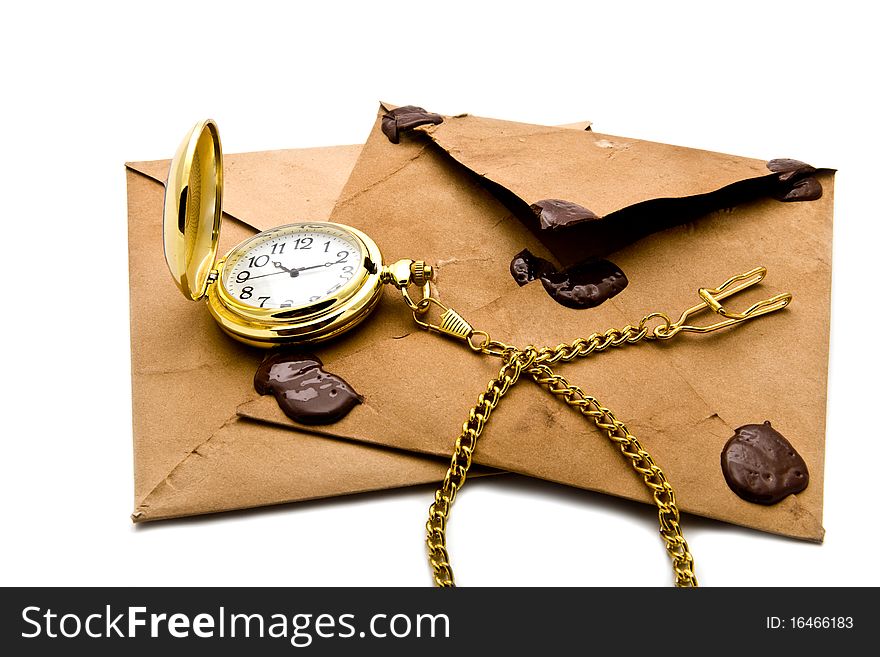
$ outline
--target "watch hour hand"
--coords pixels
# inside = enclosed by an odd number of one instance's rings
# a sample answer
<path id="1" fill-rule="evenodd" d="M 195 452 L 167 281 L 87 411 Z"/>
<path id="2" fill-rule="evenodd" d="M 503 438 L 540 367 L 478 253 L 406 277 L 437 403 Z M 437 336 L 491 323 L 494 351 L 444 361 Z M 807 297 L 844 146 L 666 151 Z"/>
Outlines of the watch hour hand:
<path id="1" fill-rule="evenodd" d="M 291 269 L 284 266 L 278 261 L 273 261 L 272 264 L 277 268 L 285 272 L 289 273 L 292 278 L 298 276 L 300 269 L 295 268 Z"/>

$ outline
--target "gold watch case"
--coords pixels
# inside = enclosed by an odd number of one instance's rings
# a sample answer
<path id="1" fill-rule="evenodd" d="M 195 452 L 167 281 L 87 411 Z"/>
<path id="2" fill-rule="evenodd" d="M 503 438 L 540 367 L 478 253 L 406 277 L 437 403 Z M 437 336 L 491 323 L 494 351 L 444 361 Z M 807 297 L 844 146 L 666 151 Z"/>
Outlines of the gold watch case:
<path id="1" fill-rule="evenodd" d="M 329 222 L 298 222 L 272 228 L 243 241 L 218 260 L 217 251 L 222 215 L 223 170 L 221 145 L 216 123 L 209 119 L 197 123 L 184 139 L 172 161 L 166 186 L 163 223 L 165 258 L 172 276 L 184 296 L 194 301 L 206 298 L 210 313 L 225 332 L 234 338 L 249 345 L 264 348 L 287 344 L 307 344 L 327 340 L 352 328 L 365 318 L 378 303 L 384 287 L 381 276 L 382 256 L 376 244 L 364 233 L 348 226 Z M 246 251 L 252 242 L 270 235 L 303 230 L 333 229 L 343 232 L 360 247 L 362 256 L 358 272 L 338 291 L 313 303 L 293 308 L 260 308 L 241 303 L 228 292 L 223 283 L 224 264 L 239 251 Z"/>

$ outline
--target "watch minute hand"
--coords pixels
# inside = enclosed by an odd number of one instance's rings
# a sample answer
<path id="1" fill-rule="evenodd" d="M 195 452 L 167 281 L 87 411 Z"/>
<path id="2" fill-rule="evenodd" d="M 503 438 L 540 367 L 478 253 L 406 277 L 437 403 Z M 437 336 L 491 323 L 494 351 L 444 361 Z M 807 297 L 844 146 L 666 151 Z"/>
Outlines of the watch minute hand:
<path id="1" fill-rule="evenodd" d="M 345 261 L 345 258 L 337 261 L 333 262 L 319 264 L 295 269 L 296 272 L 301 272 L 307 270 L 323 267 L 329 267 L 340 263 Z"/>

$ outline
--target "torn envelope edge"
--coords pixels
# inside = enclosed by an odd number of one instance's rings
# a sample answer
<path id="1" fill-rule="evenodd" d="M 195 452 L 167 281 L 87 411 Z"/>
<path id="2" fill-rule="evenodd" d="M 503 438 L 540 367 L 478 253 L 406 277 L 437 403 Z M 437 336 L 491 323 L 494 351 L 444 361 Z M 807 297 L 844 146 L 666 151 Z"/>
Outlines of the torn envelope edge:
<path id="1" fill-rule="evenodd" d="M 418 126 L 410 132 L 424 135 L 447 157 L 474 175 L 534 233 L 565 267 L 586 257 L 601 257 L 651 233 L 691 221 L 712 211 L 780 193 L 782 187 L 835 170 L 831 168 L 813 168 L 806 164 L 803 174 L 785 174 L 785 182 L 780 182 L 782 174 L 770 169 L 767 161 L 586 131 L 562 131 L 544 126 L 491 119 L 464 114 L 445 118 L 443 124 Z M 560 199 L 584 211 L 579 220 L 550 229 L 542 228 L 543 214 L 535 204 Z M 551 161 L 534 155 L 544 149 L 565 154 Z M 692 159 L 703 162 L 696 177 L 692 176 Z M 487 140 L 493 145 L 489 155 L 483 154 Z M 612 188 L 626 190 L 623 194 L 608 191 Z M 598 245 L 585 251 L 582 244 Z"/>
<path id="2" fill-rule="evenodd" d="M 554 190 L 562 188 L 572 198 L 565 198 L 592 210 L 595 219 L 602 219 L 643 202 L 670 199 L 696 198 L 747 181 L 762 181 L 767 185 L 758 191 L 766 196 L 779 180 L 780 173 L 770 169 L 767 161 L 687 147 L 585 131 L 565 131 L 550 127 L 465 115 L 444 117 L 443 123 L 417 126 L 413 131 L 424 134 L 458 163 L 478 175 L 515 193 L 528 205 L 554 196 Z M 562 155 L 550 161 L 528 156 L 550 144 Z M 483 146 L 487 140 L 492 140 L 493 149 L 488 156 Z M 804 176 L 812 175 L 814 169 L 805 164 Z M 697 159 L 700 164 L 695 176 L 692 164 Z M 801 178 L 797 176 L 785 178 L 790 182 Z M 574 179 L 579 189 L 572 193 Z M 680 161 L 689 166 L 678 169 Z M 608 191 L 611 186 L 618 189 L 612 193 Z"/>

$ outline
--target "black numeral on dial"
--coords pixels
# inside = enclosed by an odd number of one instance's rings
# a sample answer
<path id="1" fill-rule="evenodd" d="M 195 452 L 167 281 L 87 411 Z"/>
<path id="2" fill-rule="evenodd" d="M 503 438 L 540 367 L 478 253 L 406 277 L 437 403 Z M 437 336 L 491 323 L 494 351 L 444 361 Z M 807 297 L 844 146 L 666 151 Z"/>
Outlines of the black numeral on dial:
<path id="1" fill-rule="evenodd" d="M 264 254 L 259 256 L 254 256 L 249 259 L 249 267 L 262 267 L 266 265 L 269 261 L 269 256 Z"/>
<path id="2" fill-rule="evenodd" d="M 279 254 L 283 254 L 286 243 L 277 243 L 273 244 L 271 253 L 274 255 Z"/>
<path id="3" fill-rule="evenodd" d="M 294 241 L 294 249 L 306 250 L 311 248 L 313 242 L 313 238 L 309 237 L 303 237 L 301 238 L 296 238 Z"/>
<path id="4" fill-rule="evenodd" d="M 250 271 L 245 270 L 238 273 L 236 277 L 236 282 L 243 283 L 247 281 L 250 277 Z"/>
<path id="5" fill-rule="evenodd" d="M 240 293 L 240 299 L 246 300 L 252 297 L 253 290 L 253 286 L 245 286 Z"/>

